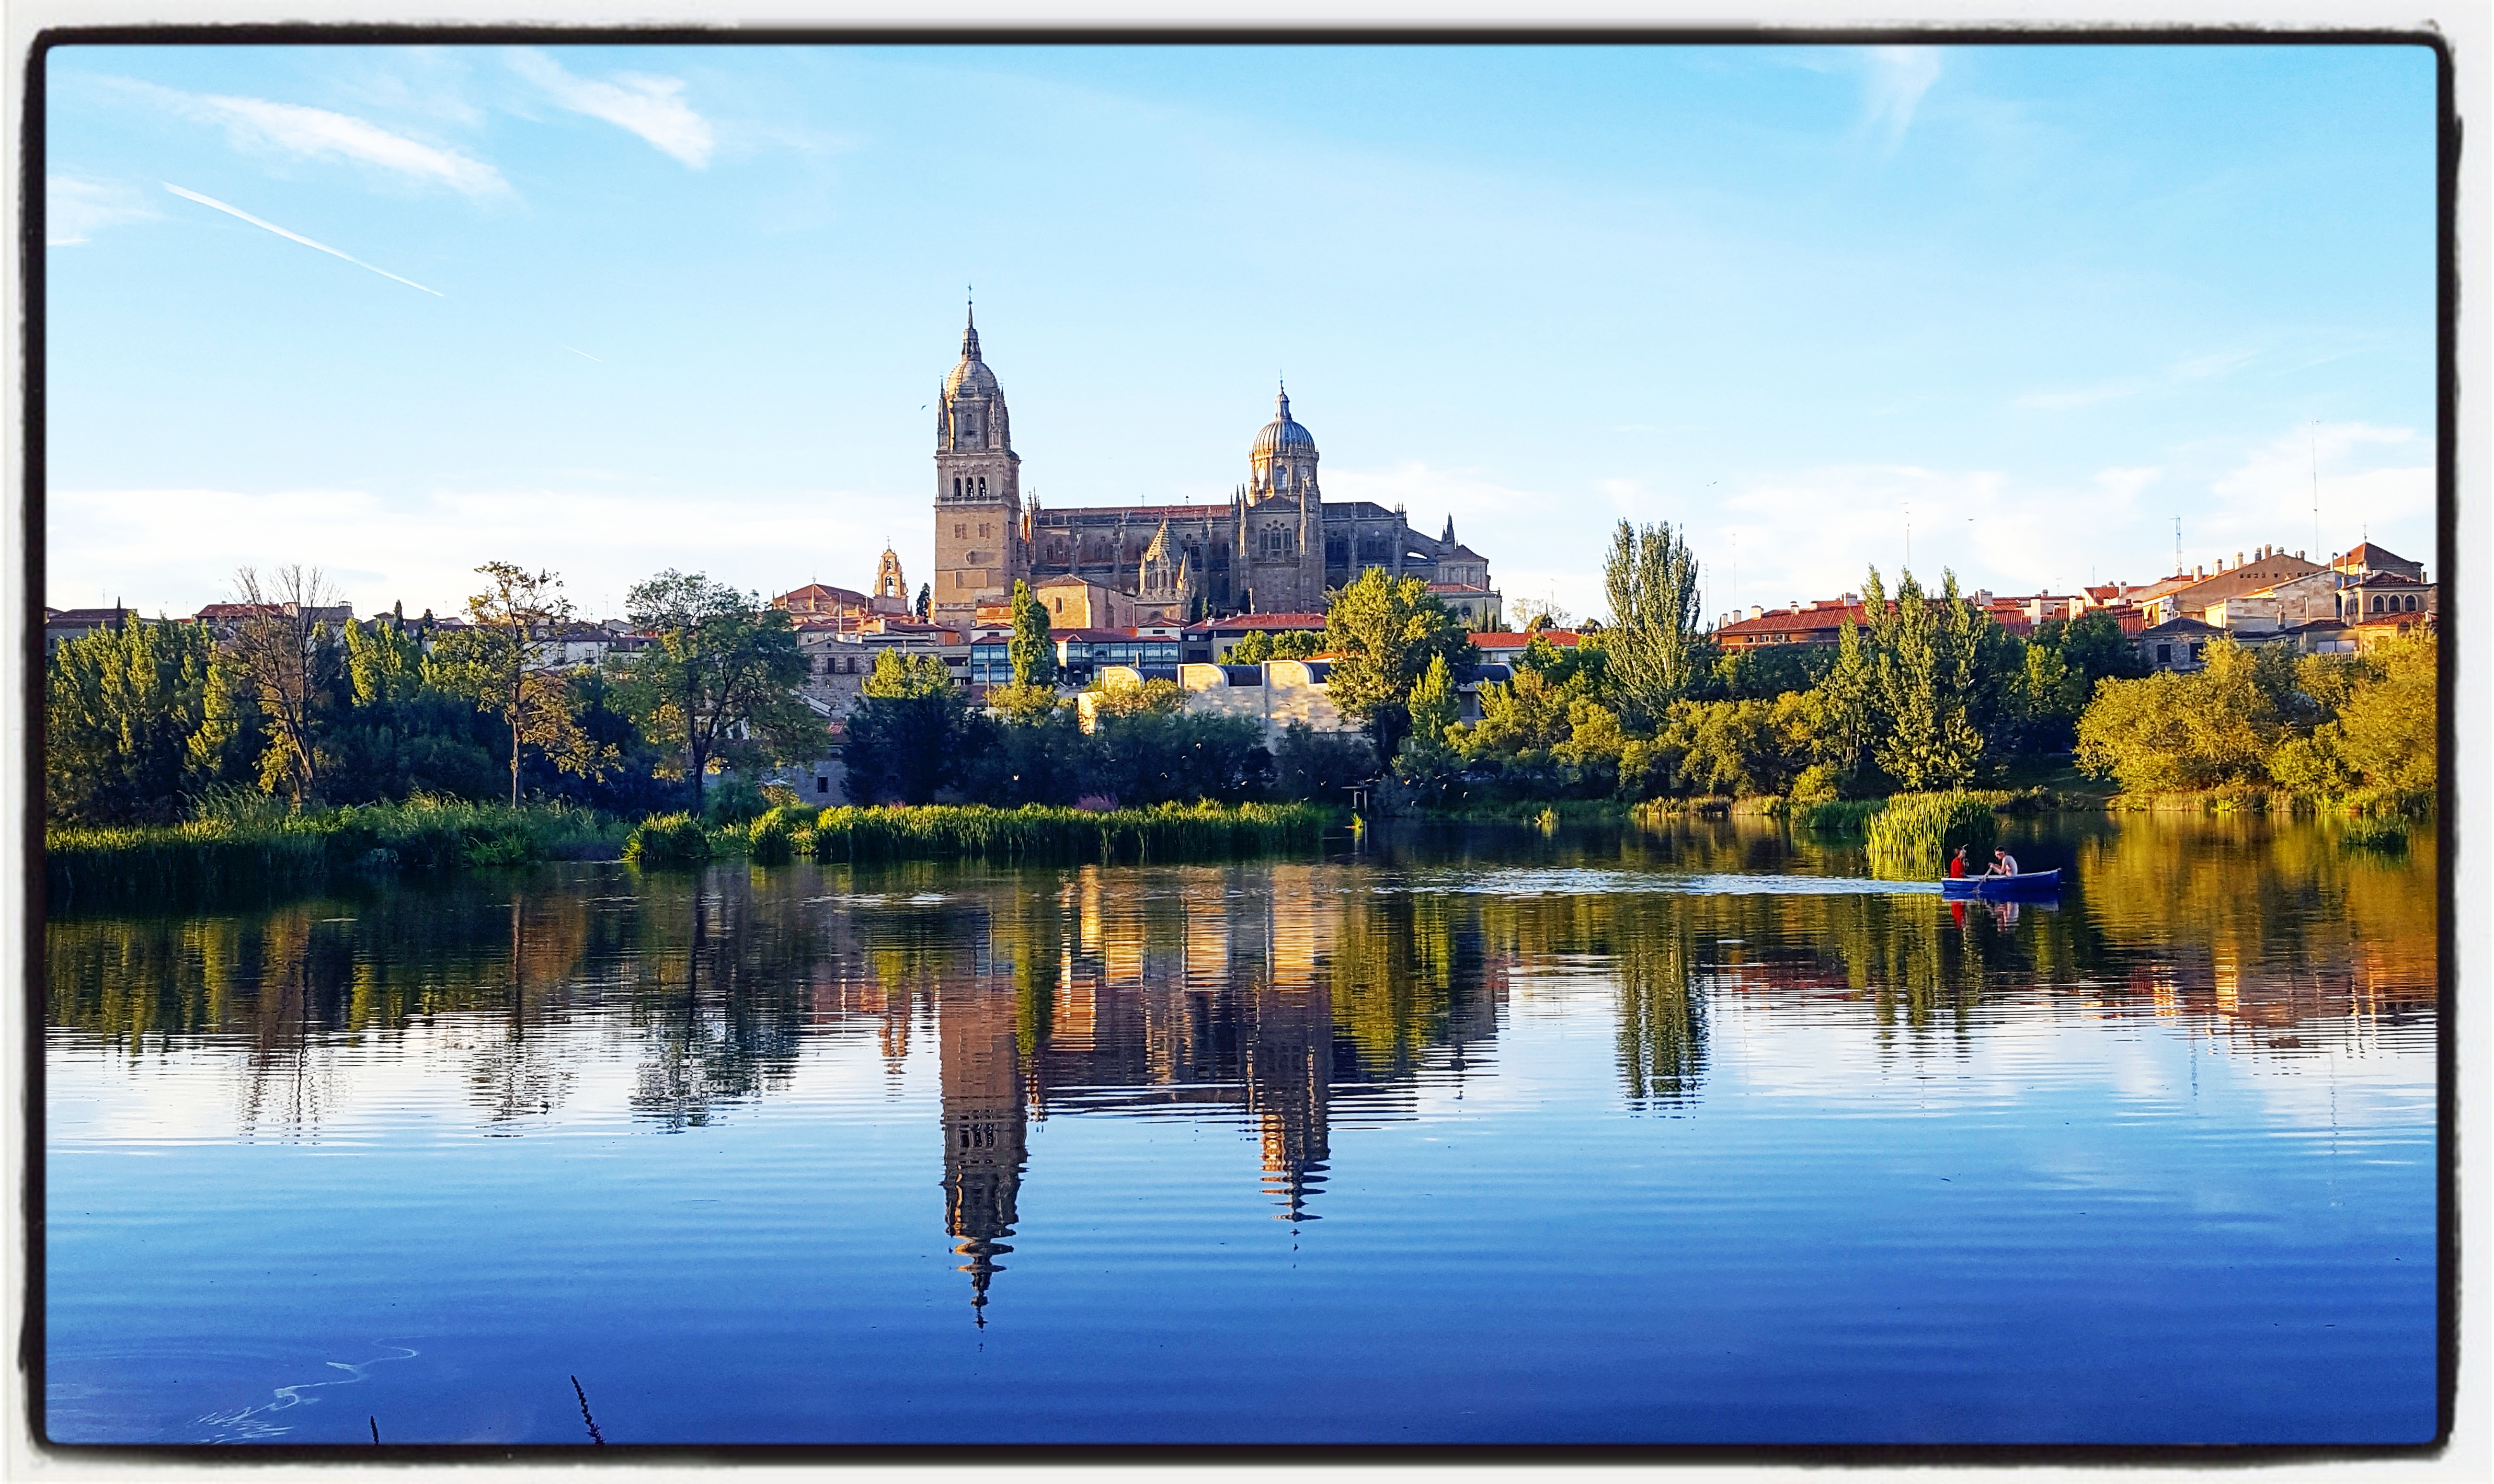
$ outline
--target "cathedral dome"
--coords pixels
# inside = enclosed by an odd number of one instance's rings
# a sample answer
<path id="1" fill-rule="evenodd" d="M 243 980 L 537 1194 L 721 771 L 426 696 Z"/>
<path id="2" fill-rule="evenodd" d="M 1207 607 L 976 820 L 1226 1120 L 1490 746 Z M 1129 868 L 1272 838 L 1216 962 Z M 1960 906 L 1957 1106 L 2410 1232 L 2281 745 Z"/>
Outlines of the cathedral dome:
<path id="1" fill-rule="evenodd" d="M 970 396 L 991 398 L 999 392 L 995 375 L 982 361 L 974 320 L 965 326 L 960 360 L 948 376 L 944 385 L 945 394 L 949 398 L 966 393 Z"/>
<path id="2" fill-rule="evenodd" d="M 1317 447 L 1310 432 L 1291 417 L 1289 401 L 1286 392 L 1277 393 L 1277 409 L 1275 417 L 1261 429 L 1251 448 L 1251 459 L 1262 459 L 1276 455 L 1316 457 Z"/>

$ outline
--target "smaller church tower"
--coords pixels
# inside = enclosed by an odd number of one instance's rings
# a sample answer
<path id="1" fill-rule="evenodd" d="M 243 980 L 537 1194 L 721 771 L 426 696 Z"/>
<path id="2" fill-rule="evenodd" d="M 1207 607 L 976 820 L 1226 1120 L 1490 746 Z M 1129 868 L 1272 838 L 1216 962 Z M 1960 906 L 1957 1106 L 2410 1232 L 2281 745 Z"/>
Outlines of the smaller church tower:
<path id="1" fill-rule="evenodd" d="M 1011 449 L 1008 410 L 994 373 L 984 364 L 973 316 L 965 325 L 960 358 L 942 385 L 937 408 L 935 565 L 932 596 L 933 621 L 967 629 L 980 604 L 1002 602 L 1026 568 L 1019 480 L 1019 456 Z"/>
<path id="2" fill-rule="evenodd" d="M 887 546 L 880 559 L 869 609 L 872 613 L 906 614 L 910 606 L 909 594 L 899 557 L 894 549 Z"/>

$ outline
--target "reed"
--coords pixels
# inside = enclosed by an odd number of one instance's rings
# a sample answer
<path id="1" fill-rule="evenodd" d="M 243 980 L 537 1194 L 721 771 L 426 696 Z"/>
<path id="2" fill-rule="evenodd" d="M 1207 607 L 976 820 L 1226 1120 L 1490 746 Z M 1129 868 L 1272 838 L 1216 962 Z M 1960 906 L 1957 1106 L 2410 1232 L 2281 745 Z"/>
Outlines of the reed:
<path id="1" fill-rule="evenodd" d="M 680 812 L 648 817 L 635 828 L 624 845 L 623 860 L 638 866 L 659 868 L 699 865 L 709 861 L 713 853 L 713 840 L 700 822 L 688 813 Z"/>
<path id="2" fill-rule="evenodd" d="M 815 855 L 825 861 L 870 862 L 953 858 L 1005 861 L 1080 863 L 1140 862 L 1229 858 L 1317 847 L 1338 811 L 1308 803 L 1170 804 L 1098 812 L 1043 804 L 1005 809 L 986 806 L 835 807 L 823 810 L 812 827 Z"/>
<path id="3" fill-rule="evenodd" d="M 2407 823 L 2395 814 L 2368 814 L 2360 815 L 2350 821 L 2340 835 L 2341 848 L 2351 850 L 2364 850 L 2389 854 L 2404 852 L 2409 846 L 2409 831 Z"/>
<path id="4" fill-rule="evenodd" d="M 1960 844 L 1969 847 L 1969 856 L 1988 857 L 1997 833 L 1993 802 L 1986 796 L 1960 790 L 1939 793 L 1896 795 L 1886 801 L 1886 806 L 1868 816 L 1865 832 L 1872 876 L 1882 879 L 1931 879 L 1941 874 L 1951 855 Z"/>
<path id="5" fill-rule="evenodd" d="M 1795 828 L 1819 835 L 1857 835 L 1865 833 L 1870 820 L 1886 808 L 1889 801 L 1885 799 L 1840 800 L 1793 803 L 1787 817 Z"/>
<path id="6" fill-rule="evenodd" d="M 593 811 L 563 806 L 522 807 L 422 797 L 406 802 L 290 813 L 228 810 L 174 826 L 47 830 L 45 844 L 48 910 L 147 906 L 185 907 L 320 890 L 345 876 L 381 877 L 556 859 L 611 858 L 620 827 Z"/>

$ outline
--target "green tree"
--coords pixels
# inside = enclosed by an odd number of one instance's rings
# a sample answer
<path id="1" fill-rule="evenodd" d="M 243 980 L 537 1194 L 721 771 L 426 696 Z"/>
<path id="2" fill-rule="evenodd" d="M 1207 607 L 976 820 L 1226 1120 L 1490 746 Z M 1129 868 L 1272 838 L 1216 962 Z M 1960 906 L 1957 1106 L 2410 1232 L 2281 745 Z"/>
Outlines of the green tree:
<path id="1" fill-rule="evenodd" d="M 2288 739 L 2277 746 L 2268 761 L 2269 775 L 2280 785 L 2309 795 L 2336 797 L 2366 789 L 2418 798 L 2433 793 L 2438 779 L 2438 640 L 2428 635 L 2394 641 L 2364 656 L 2309 655 L 2296 666 L 2297 684 L 2326 710 L 2327 717 L 2306 736 Z"/>
<path id="2" fill-rule="evenodd" d="M 196 623 L 149 622 L 131 615 L 118 628 L 100 630 L 61 643 L 48 655 L 44 760 L 47 819 L 87 823 L 165 822 L 180 817 L 186 790 L 198 773 L 190 744 L 204 722 L 212 643 L 206 628 Z"/>
<path id="3" fill-rule="evenodd" d="M 593 743 L 578 723 L 567 667 L 561 663 L 563 635 L 575 617 L 569 599 L 561 593 L 561 580 L 548 570 L 532 573 L 513 563 L 490 560 L 474 569 L 486 578 L 485 590 L 467 598 L 468 623 L 438 636 L 427 672 L 439 686 L 500 717 L 509 732 L 508 770 L 510 806 L 520 804 L 522 745 L 536 746 L 561 772 L 593 776 L 614 763 L 616 750 Z M 378 683 L 390 670 L 380 652 L 372 652 L 370 672 Z"/>
<path id="4" fill-rule="evenodd" d="M 1012 592 L 1013 627 L 1007 648 L 1016 686 L 1052 688 L 1056 682 L 1057 663 L 1047 605 L 1033 596 L 1025 580 L 1016 579 Z"/>
<path id="5" fill-rule="evenodd" d="M 920 622 L 931 622 L 931 585 L 923 582 L 912 611 L 915 618 Z"/>
<path id="6" fill-rule="evenodd" d="M 1450 669 L 1443 654 L 1433 654 L 1419 680 L 1414 682 L 1406 703 L 1411 729 L 1393 761 L 1393 773 L 1405 782 L 1423 783 L 1455 770 L 1461 758 L 1448 740 L 1448 733 L 1456 726 L 1459 711 Z"/>
<path id="7" fill-rule="evenodd" d="M 2267 779 L 2271 751 L 2286 734 L 2279 694 L 2290 682 L 2291 671 L 2283 653 L 2265 654 L 2220 639 L 2207 647 L 2203 670 L 2189 675 L 2167 671 L 2142 679 L 2100 682 L 2078 726 L 2078 763 L 2088 773 L 2115 778 L 2127 793 L 2211 788 L 2225 783 Z"/>
<path id="8" fill-rule="evenodd" d="M 955 687 L 940 656 L 930 653 L 903 654 L 896 649 L 884 649 L 862 684 L 860 700 L 848 718 L 843 751 L 850 801 L 863 804 L 897 800 L 909 803 L 928 803 L 973 760 L 965 743 L 974 738 L 964 696 Z"/>
<path id="9" fill-rule="evenodd" d="M 1815 760 L 1822 701 L 1811 692 L 1788 692 L 1776 698 L 1676 703 L 1659 739 L 1677 758 L 1677 782 L 1692 793 L 1735 796 L 1786 795 Z"/>
<path id="10" fill-rule="evenodd" d="M 1629 722 L 1648 726 L 1658 720 L 1672 702 L 1683 698 L 1713 664 L 1712 645 L 1699 626 L 1698 565 L 1682 536 L 1665 523 L 1640 529 L 1624 519 L 1617 528 L 1605 565 L 1605 586 L 1611 609 L 1611 623 L 1601 631 L 1611 678 Z"/>
<path id="11" fill-rule="evenodd" d="M 408 700 L 425 688 L 424 654 L 420 642 L 400 623 L 382 616 L 365 623 L 349 620 L 342 632 L 355 706 L 366 707 Z"/>
<path id="12" fill-rule="evenodd" d="M 1304 630 L 1283 630 L 1278 633 L 1256 629 L 1235 642 L 1226 656 L 1226 662 L 1245 664 L 1276 659 L 1305 659 L 1323 651 L 1323 639 L 1320 633 Z"/>
<path id="13" fill-rule="evenodd" d="M 692 794 L 692 813 L 702 813 L 706 774 L 715 763 L 782 761 L 810 754 L 826 744 L 824 725 L 795 693 L 806 673 L 787 613 L 763 606 L 757 595 L 671 569 L 636 586 L 627 594 L 627 616 L 651 639 L 647 648 L 615 667 L 613 693 L 654 743 L 680 752 Z"/>
<path id="14" fill-rule="evenodd" d="M 1895 600 L 1888 599 L 1878 571 L 1870 570 L 1863 593 L 1864 623 L 1844 622 L 1836 662 L 1818 687 L 1824 706 L 1826 747 L 1840 771 L 1853 773 L 1867 761 L 1907 792 L 1961 787 L 1978 776 L 1996 731 L 2010 718 L 2001 702 L 2009 664 L 2023 661 L 1998 624 L 1961 598 L 1953 572 L 1946 574 L 1939 597 L 1927 596 L 1910 571 L 1902 575 Z"/>
<path id="15" fill-rule="evenodd" d="M 1324 637 L 1325 651 L 1335 655 L 1328 680 L 1329 696 L 1344 714 L 1367 724 L 1381 755 L 1390 755 L 1407 723 L 1406 698 L 1433 657 L 1445 657 L 1450 665 L 1469 666 L 1477 658 L 1461 620 L 1428 591 L 1428 584 L 1416 575 L 1397 578 L 1382 568 L 1370 568 L 1353 583 L 1338 591 L 1328 611 Z"/>

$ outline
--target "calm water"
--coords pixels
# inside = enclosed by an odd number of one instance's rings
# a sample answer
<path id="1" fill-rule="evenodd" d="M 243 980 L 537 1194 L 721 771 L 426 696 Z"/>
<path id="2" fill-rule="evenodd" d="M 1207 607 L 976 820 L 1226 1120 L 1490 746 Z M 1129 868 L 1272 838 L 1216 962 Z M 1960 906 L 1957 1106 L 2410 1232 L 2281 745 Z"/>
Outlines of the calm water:
<path id="1" fill-rule="evenodd" d="M 1954 908 L 1928 892 L 1865 881 L 1859 857 L 1748 827 L 1414 834 L 1311 863 L 1078 869 L 717 867 L 696 878 L 576 864 L 226 916 L 60 920 L 49 926 L 47 1427 L 69 1442 L 585 1442 L 573 1375 L 612 1443 L 897 1440 L 2414 1441 L 2435 1429 L 2434 839 L 2395 857 L 2343 850 L 2327 824 L 2060 821 L 2018 833 L 2021 858 L 2076 871 L 2057 908 Z"/>

